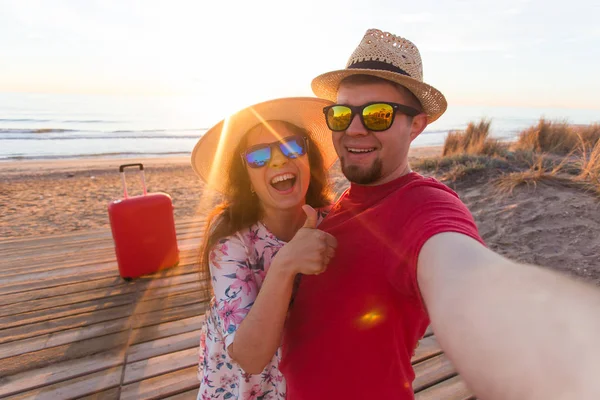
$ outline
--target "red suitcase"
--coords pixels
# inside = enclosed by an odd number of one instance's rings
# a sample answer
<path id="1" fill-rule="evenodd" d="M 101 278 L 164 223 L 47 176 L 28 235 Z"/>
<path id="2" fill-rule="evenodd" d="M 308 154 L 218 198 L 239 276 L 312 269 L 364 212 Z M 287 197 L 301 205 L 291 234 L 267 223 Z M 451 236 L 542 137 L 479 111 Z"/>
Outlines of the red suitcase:
<path id="1" fill-rule="evenodd" d="M 176 266 L 179 261 L 179 253 L 176 235 L 171 197 L 164 193 L 147 193 L 144 174 L 144 169 L 141 163 L 123 165 L 119 167 L 124 190 L 124 198 L 111 202 L 108 206 L 108 212 L 120 275 L 127 280 L 157 271 L 164 268 Z M 135 166 L 140 168 L 143 190 L 143 195 L 128 197 L 124 169 Z"/>

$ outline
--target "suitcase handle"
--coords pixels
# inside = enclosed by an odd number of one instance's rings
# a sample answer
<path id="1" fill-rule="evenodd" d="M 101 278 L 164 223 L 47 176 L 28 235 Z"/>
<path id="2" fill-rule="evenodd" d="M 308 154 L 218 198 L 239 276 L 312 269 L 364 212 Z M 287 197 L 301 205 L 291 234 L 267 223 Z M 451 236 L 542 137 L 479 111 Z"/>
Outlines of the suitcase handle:
<path id="1" fill-rule="evenodd" d="M 124 169 L 128 167 L 135 167 L 135 166 L 139 167 L 139 169 L 143 171 L 144 168 L 142 163 L 133 163 L 131 164 L 125 164 L 120 166 L 119 168 L 119 172 L 124 172 Z"/>
<path id="2" fill-rule="evenodd" d="M 132 164 L 125 164 L 120 166 L 119 169 L 119 173 L 120 171 L 122 181 L 124 193 L 124 198 L 127 199 L 128 195 L 124 169 L 128 167 L 139 167 L 140 172 L 141 174 L 141 178 L 143 190 L 143 194 L 147 196 L 147 191 L 146 187 L 144 169 L 143 164 L 139 163 L 134 163 Z"/>

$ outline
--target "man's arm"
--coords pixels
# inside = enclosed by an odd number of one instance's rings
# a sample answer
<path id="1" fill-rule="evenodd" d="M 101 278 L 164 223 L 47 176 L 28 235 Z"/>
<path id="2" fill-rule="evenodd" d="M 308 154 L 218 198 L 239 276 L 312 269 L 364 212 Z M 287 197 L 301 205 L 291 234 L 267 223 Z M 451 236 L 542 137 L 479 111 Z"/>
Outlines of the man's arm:
<path id="1" fill-rule="evenodd" d="M 495 253 L 469 237 L 458 233 L 443 233 L 434 236 L 427 241 L 419 254 L 417 278 L 438 341 L 465 381 L 478 397 L 486 399 L 600 399 L 600 289 L 539 267 L 515 263 Z"/>

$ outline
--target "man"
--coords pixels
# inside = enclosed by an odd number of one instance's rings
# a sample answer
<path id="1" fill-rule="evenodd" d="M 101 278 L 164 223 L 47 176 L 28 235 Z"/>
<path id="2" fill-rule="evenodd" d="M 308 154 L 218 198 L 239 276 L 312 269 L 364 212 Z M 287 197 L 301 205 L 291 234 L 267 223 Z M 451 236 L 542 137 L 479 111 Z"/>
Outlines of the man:
<path id="1" fill-rule="evenodd" d="M 288 382 L 288 399 L 411 399 L 414 375 L 409 359 L 430 322 L 440 344 L 475 395 L 487 399 L 600 399 L 600 293 L 597 289 L 537 267 L 515 264 L 484 247 L 471 214 L 453 191 L 431 178 L 425 178 L 409 170 L 408 157 L 409 144 L 447 109 L 443 94 L 423 82 L 421 59 L 417 47 L 408 40 L 376 30 L 369 30 L 343 70 L 322 74 L 311 83 L 316 95 L 337 103 L 323 109 L 343 171 L 352 184 L 319 228 L 335 236 L 338 242 L 336 254 L 323 275 L 304 276 L 287 320 L 281 368 Z"/>

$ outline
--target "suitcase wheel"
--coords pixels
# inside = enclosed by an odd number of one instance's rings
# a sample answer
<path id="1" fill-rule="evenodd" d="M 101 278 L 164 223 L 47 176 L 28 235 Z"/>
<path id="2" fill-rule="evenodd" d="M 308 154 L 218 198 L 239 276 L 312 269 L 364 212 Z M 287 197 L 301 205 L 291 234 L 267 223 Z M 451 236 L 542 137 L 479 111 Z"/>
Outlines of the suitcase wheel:
<path id="1" fill-rule="evenodd" d="M 130 277 L 123 277 L 123 281 L 124 280 L 128 282 L 132 281 L 134 279 Z"/>

